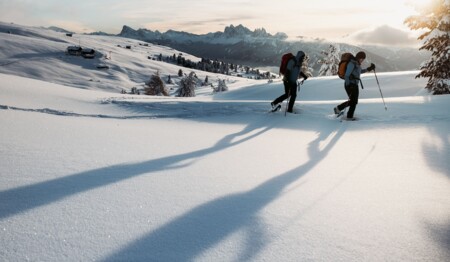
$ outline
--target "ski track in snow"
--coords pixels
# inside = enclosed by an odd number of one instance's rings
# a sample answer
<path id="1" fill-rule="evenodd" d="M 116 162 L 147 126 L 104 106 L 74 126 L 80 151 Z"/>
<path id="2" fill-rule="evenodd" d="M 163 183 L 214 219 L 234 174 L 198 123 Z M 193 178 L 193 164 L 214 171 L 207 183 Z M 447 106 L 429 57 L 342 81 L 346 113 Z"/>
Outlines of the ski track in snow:
<path id="1" fill-rule="evenodd" d="M 79 117 L 102 118 L 125 120 L 128 119 L 150 119 L 167 118 L 190 119 L 227 116 L 240 115 L 246 114 L 261 115 L 267 114 L 277 116 L 285 116 L 284 112 L 285 106 L 283 105 L 281 110 L 276 112 L 270 112 L 266 102 L 199 102 L 195 101 L 181 102 L 177 101 L 163 102 L 152 102 L 150 103 L 107 99 L 101 101 L 101 104 L 113 104 L 131 113 L 128 115 L 86 114 L 48 108 L 24 108 L 5 105 L 0 105 L 0 109 L 5 110 L 13 110 L 48 114 L 60 116 Z M 391 114 L 378 116 L 374 114 L 362 113 L 357 115 L 358 121 L 371 122 L 396 123 L 402 122 L 409 123 L 429 123 L 435 121 L 441 121 L 450 120 L 450 116 L 442 115 L 418 115 L 412 114 L 408 115 L 400 114 Z M 326 119 L 340 122 L 341 117 L 337 118 L 334 114 L 327 114 L 332 110 L 327 111 L 328 105 L 324 105 L 320 108 L 310 106 L 306 104 L 297 103 L 301 106 L 296 106 L 297 114 L 288 114 L 287 117 L 309 118 Z"/>
<path id="2" fill-rule="evenodd" d="M 261 108 L 264 106 L 254 106 L 228 105 L 218 108 L 217 103 L 192 102 L 182 103 L 156 103 L 137 105 L 131 102 L 114 102 L 112 103 L 124 108 L 128 111 L 132 111 L 136 114 L 130 115 L 116 115 L 94 114 L 84 114 L 47 108 L 40 108 L 36 109 L 30 108 L 23 108 L 4 105 L 0 105 L 0 109 L 7 110 L 13 110 L 31 112 L 42 113 L 61 116 L 84 117 L 117 119 L 141 119 L 172 118 L 200 118 L 207 117 L 230 116 L 239 114 L 252 113 L 254 112 L 261 113 L 268 111 Z"/>

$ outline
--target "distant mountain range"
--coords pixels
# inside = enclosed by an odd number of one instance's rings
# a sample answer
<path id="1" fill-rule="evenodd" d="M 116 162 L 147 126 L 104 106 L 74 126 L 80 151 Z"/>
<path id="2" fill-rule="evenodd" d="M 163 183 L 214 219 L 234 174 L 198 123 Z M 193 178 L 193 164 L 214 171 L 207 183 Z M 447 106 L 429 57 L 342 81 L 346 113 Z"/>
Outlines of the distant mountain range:
<path id="1" fill-rule="evenodd" d="M 199 35 L 186 32 L 170 30 L 163 33 L 146 29 L 140 29 L 136 30 L 128 26 L 124 26 L 118 36 L 140 40 L 147 42 L 166 46 L 204 58 L 217 59 L 228 62 L 258 67 L 277 67 L 280 62 L 281 55 L 287 52 L 295 52 L 301 49 L 310 56 L 310 65 L 314 70 L 314 75 L 318 74 L 321 65 L 317 64 L 318 60 L 324 57 L 320 51 L 328 50 L 329 44 L 337 44 L 323 39 L 312 39 L 300 38 L 294 41 L 288 40 L 288 36 L 284 33 L 270 34 L 263 28 L 252 31 L 242 25 L 235 26 L 231 25 L 225 27 L 224 31 Z M 378 71 L 395 71 L 414 70 L 418 69 L 420 64 L 430 56 L 425 52 L 418 52 L 419 49 L 377 46 L 358 46 L 340 43 L 340 52 L 350 52 L 355 53 L 361 50 L 365 51 L 368 57 L 367 62 L 376 63 Z"/>

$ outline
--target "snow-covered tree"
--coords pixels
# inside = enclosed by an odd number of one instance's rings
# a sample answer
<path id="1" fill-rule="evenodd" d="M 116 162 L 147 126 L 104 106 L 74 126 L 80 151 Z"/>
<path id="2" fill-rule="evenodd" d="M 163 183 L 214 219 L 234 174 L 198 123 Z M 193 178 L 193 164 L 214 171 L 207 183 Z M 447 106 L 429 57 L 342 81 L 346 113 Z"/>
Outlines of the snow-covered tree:
<path id="1" fill-rule="evenodd" d="M 150 78 L 150 80 L 146 83 L 145 92 L 146 95 L 167 96 L 169 96 L 169 93 L 166 87 L 164 82 L 161 78 L 158 70 L 157 72 L 153 74 Z"/>
<path id="2" fill-rule="evenodd" d="M 182 78 L 179 85 L 180 85 L 179 89 L 178 90 L 178 96 L 181 97 L 195 97 L 195 89 L 197 80 L 196 76 L 194 72 L 191 72 L 189 75 Z"/>
<path id="3" fill-rule="evenodd" d="M 338 67 L 340 59 L 340 49 L 338 45 L 335 45 L 331 44 L 328 49 L 327 51 L 322 51 L 321 53 L 325 56 L 324 58 L 319 60 L 317 63 L 322 65 L 319 71 L 319 76 L 329 76 L 336 75 L 338 72 Z"/>
<path id="4" fill-rule="evenodd" d="M 135 94 L 140 95 L 140 92 L 137 87 L 132 87 L 130 92 L 131 94 Z"/>
<path id="5" fill-rule="evenodd" d="M 214 92 L 219 92 L 228 91 L 228 88 L 225 82 L 225 80 L 223 80 L 219 79 L 218 82 L 218 86 L 216 87 L 212 87 Z"/>
<path id="6" fill-rule="evenodd" d="M 429 60 L 420 65 L 421 72 L 415 77 L 417 78 L 422 77 L 429 78 L 426 88 L 434 94 L 450 94 L 450 38 L 449 34 L 450 30 L 450 0 L 433 0 L 428 8 L 423 8 L 418 15 L 411 16 L 406 19 L 405 22 L 412 30 L 422 29 L 426 29 L 426 32 L 419 36 L 418 40 L 423 40 L 423 44 L 419 51 L 424 49 L 432 52 L 431 57 Z"/>
<path id="7" fill-rule="evenodd" d="M 310 57 L 307 55 L 306 54 L 302 64 L 301 71 L 308 77 L 312 77 L 313 75 L 313 73 L 311 73 L 315 70 L 311 67 L 309 67 L 309 63 Z"/>

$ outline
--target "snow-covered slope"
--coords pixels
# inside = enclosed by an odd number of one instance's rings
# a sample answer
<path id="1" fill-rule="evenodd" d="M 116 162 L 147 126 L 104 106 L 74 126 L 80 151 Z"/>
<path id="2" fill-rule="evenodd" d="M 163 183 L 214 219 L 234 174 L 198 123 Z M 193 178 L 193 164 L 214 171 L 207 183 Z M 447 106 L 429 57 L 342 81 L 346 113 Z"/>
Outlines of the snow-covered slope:
<path id="1" fill-rule="evenodd" d="M 430 96 L 422 91 L 427 80 L 413 78 L 417 72 L 385 73 L 377 75 L 388 107 L 386 111 L 373 75 L 367 73 L 356 114 L 361 121 L 340 122 L 331 115 L 332 108 L 345 98 L 341 80 L 334 77 L 309 79 L 302 86 L 294 109 L 300 114 L 267 113 L 269 103 L 284 90 L 281 82 L 268 83 L 236 78 L 230 91 L 215 95 L 205 91 L 195 98 L 157 97 L 118 94 L 90 85 L 90 81 L 67 85 L 52 83 L 48 68 L 32 69 L 27 63 L 17 62 L 15 72 L 0 73 L 0 261 L 337 261 L 448 261 L 450 257 L 449 245 L 450 207 L 450 135 L 450 96 Z M 28 54 L 46 59 L 48 67 L 61 73 L 67 61 L 47 58 L 59 48 L 50 46 L 46 53 L 42 44 L 26 45 L 26 41 L 18 41 L 19 45 L 9 45 L 10 52 Z M 116 65 L 129 71 L 142 68 L 132 59 L 121 58 L 123 50 L 118 48 Z M 95 47 L 118 38 L 98 37 L 90 40 Z M 79 81 L 77 75 L 66 73 L 66 83 Z M 158 69 L 165 64 L 149 60 L 149 66 Z M 20 77 L 32 73 L 40 80 Z M 132 80 L 111 79 L 111 84 Z M 39 42 L 34 36 L 29 41 Z M 3 43 L 8 41 L 0 34 Z"/>
<path id="2" fill-rule="evenodd" d="M 41 28 L 27 27 L 2 23 L 0 23 L 0 73 L 13 74 L 81 88 L 103 90 L 117 93 L 123 90 L 129 91 L 133 87 L 142 87 L 143 83 L 149 80 L 150 76 L 158 70 L 165 81 L 169 75 L 176 84 L 179 80 L 177 71 L 181 68 L 186 74 L 194 70 L 198 78 L 203 80 L 207 75 L 211 83 L 217 84 L 217 79 L 228 79 L 227 84 L 233 89 L 233 83 L 241 79 L 236 77 L 210 73 L 177 66 L 173 64 L 155 60 L 160 54 L 164 57 L 182 54 L 184 58 L 193 61 L 200 61 L 197 57 L 177 51 L 171 48 L 158 45 L 154 45 L 131 39 L 111 36 L 80 35 L 75 33 L 71 38 L 64 33 Z M 65 54 L 68 46 L 78 46 L 95 49 L 97 53 L 95 59 L 85 59 L 80 56 L 72 56 Z M 211 93 L 212 89 L 207 87 L 207 90 L 199 90 L 199 92 Z M 97 66 L 106 66 L 110 69 L 102 69 Z M 176 85 L 169 85 L 170 88 L 176 88 Z"/>

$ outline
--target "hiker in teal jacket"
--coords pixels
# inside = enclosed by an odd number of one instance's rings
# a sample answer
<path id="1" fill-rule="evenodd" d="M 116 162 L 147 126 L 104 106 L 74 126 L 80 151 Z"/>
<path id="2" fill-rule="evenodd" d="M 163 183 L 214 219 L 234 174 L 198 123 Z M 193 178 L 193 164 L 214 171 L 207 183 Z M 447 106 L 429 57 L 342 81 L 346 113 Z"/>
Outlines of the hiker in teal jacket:
<path id="1" fill-rule="evenodd" d="M 366 55 L 363 51 L 357 53 L 355 59 L 350 60 L 347 66 L 345 76 L 345 89 L 349 99 L 336 107 L 334 109 L 335 114 L 338 114 L 347 107 L 350 106 L 347 115 L 347 119 L 354 120 L 354 112 L 358 103 L 359 91 L 359 87 L 358 85 L 360 81 L 360 75 L 365 72 L 375 70 L 375 66 L 372 62 L 371 66 L 365 69 L 362 69 L 361 66 L 366 57 Z"/>
<path id="2" fill-rule="evenodd" d="M 285 91 L 286 92 L 277 98 L 271 103 L 272 109 L 275 109 L 281 103 L 286 99 L 290 97 L 289 103 L 287 112 L 293 113 L 293 108 L 297 94 L 297 80 L 301 75 L 305 81 L 308 77 L 301 71 L 302 64 L 306 54 L 302 51 L 298 51 L 297 55 L 296 55 L 295 59 L 291 59 L 287 64 L 286 73 L 283 78 L 283 82 Z"/>

